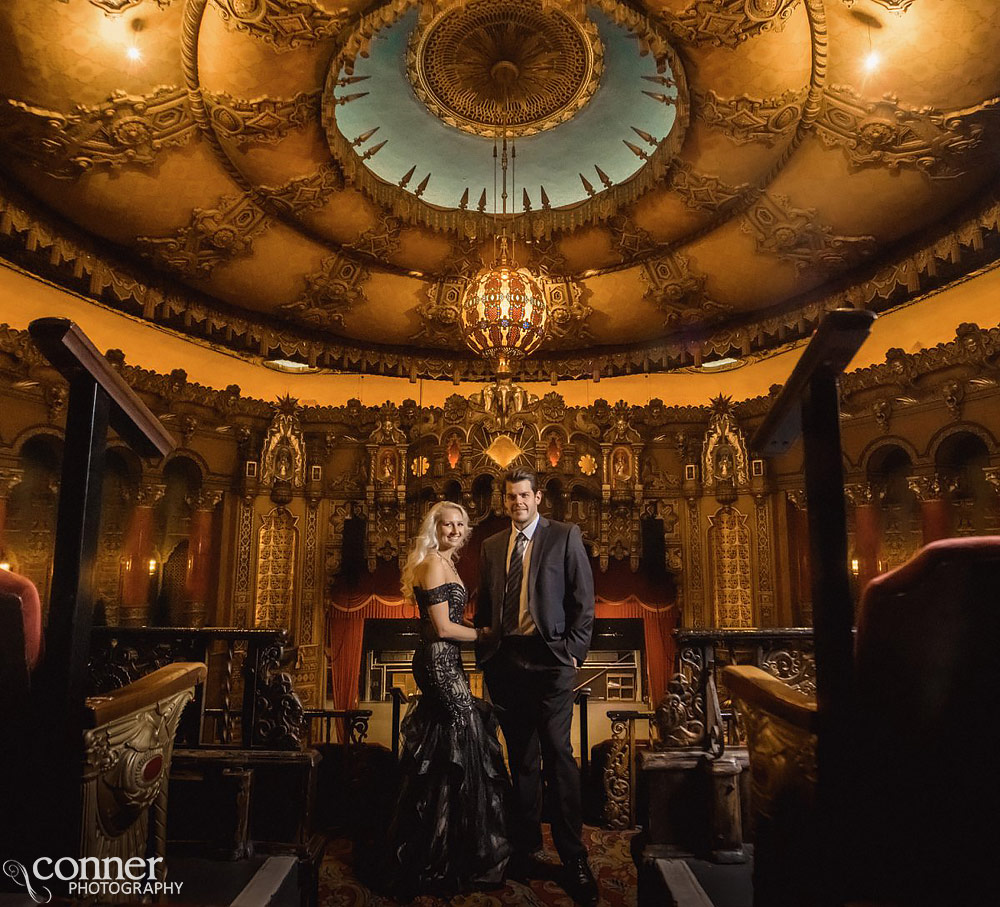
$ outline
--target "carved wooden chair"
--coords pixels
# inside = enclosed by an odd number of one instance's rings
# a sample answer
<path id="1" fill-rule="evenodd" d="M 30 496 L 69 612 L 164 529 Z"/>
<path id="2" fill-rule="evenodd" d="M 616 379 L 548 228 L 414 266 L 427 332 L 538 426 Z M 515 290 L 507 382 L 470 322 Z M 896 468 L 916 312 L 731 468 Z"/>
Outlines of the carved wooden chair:
<path id="1" fill-rule="evenodd" d="M 64 460 L 58 510 L 49 619 L 45 637 L 45 654 L 36 672 L 29 672 L 30 651 L 15 618 L 22 601 L 14 594 L 0 602 L 4 629 L 12 629 L 12 642 L 3 646 L 0 674 L 13 680 L 17 701 L 4 700 L 5 739 L 0 770 L 0 799 L 5 805 L 0 837 L 5 855 L 30 862 L 37 857 L 145 858 L 163 855 L 167 783 L 175 730 L 184 706 L 207 674 L 204 663 L 174 663 L 106 695 L 86 697 L 87 668 L 93 608 L 92 573 L 99 524 L 103 459 L 109 425 L 142 454 L 162 455 L 173 449 L 173 441 L 152 414 L 73 323 L 63 319 L 41 319 L 29 327 L 38 348 L 70 385 Z M 163 879 L 163 862 L 153 868 Z"/>

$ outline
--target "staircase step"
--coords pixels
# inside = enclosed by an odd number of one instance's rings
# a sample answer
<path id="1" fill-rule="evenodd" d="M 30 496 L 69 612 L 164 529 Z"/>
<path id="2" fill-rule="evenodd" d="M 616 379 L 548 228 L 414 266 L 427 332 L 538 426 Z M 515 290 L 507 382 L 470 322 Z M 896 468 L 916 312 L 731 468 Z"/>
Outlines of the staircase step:
<path id="1" fill-rule="evenodd" d="M 275 902 L 276 895 L 291 875 L 296 872 L 298 860 L 294 855 L 270 856 L 235 899 L 231 902 L 230 907 L 267 907 Z"/>

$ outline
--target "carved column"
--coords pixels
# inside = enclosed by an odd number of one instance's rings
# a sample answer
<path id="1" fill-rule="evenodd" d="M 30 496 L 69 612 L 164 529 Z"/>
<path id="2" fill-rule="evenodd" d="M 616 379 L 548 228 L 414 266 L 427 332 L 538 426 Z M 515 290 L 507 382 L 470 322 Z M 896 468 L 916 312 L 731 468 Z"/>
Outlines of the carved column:
<path id="1" fill-rule="evenodd" d="M 9 496 L 14 487 L 19 484 L 23 477 L 23 470 L 12 467 L 1 467 L 0 472 L 0 557 L 7 557 L 5 537 L 7 505 Z"/>
<path id="2" fill-rule="evenodd" d="M 794 583 L 793 587 L 795 598 L 793 605 L 793 621 L 800 626 L 812 625 L 812 616 L 811 569 L 809 543 L 809 529 L 806 494 L 804 490 L 788 490 L 785 495 L 792 506 L 788 510 L 789 547 L 790 559 Z"/>
<path id="3" fill-rule="evenodd" d="M 222 492 L 202 489 L 187 499 L 191 512 L 189 529 L 187 570 L 185 579 L 184 626 L 199 627 L 204 626 L 207 616 L 207 603 L 212 564 L 212 533 L 214 512 L 222 497 Z"/>
<path id="4" fill-rule="evenodd" d="M 854 505 L 855 521 L 855 551 L 859 562 L 858 577 L 858 589 L 863 590 L 869 581 L 879 573 L 879 558 L 881 539 L 880 515 L 878 505 L 879 494 L 869 482 L 844 486 L 847 499 Z"/>
<path id="5" fill-rule="evenodd" d="M 153 541 L 153 508 L 165 492 L 165 484 L 143 484 L 132 492 L 126 492 L 126 498 L 134 504 L 123 543 L 122 552 L 124 559 L 122 594 L 119 621 L 122 626 L 143 626 L 149 622 L 150 573 L 149 564 L 155 553 Z"/>
<path id="6" fill-rule="evenodd" d="M 920 503 L 923 538 L 923 544 L 951 536 L 951 510 L 948 498 L 948 486 L 946 480 L 939 473 L 923 476 L 910 476 L 907 481 L 909 489 L 914 493 Z"/>

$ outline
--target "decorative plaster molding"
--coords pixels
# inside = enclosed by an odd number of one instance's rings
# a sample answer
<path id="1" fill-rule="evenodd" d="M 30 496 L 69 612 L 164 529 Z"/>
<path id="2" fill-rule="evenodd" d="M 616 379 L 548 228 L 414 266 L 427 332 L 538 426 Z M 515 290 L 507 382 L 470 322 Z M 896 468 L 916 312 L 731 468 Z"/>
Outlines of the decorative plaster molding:
<path id="1" fill-rule="evenodd" d="M 367 269 L 341 253 L 336 253 L 323 260 L 320 270 L 306 276 L 306 290 L 297 301 L 279 306 L 278 310 L 305 324 L 325 329 L 343 327 L 344 315 L 365 299 L 361 286 L 371 275 Z"/>
<path id="2" fill-rule="evenodd" d="M 744 214 L 741 225 L 743 231 L 755 235 L 757 251 L 773 253 L 782 259 L 793 263 L 799 272 L 813 269 L 825 272 L 845 270 L 874 254 L 877 245 L 873 236 L 847 236 L 833 233 L 832 228 L 817 223 L 815 210 L 795 208 L 786 197 L 765 193 Z"/>
<path id="3" fill-rule="evenodd" d="M 315 172 L 306 176 L 294 179 L 278 187 L 262 187 L 257 191 L 267 202 L 281 214 L 290 217 L 297 217 L 303 213 L 323 206 L 332 194 L 345 188 L 343 175 L 336 163 L 331 161 L 324 164 Z"/>
<path id="4" fill-rule="evenodd" d="M 852 86 L 830 86 L 824 93 L 821 111 L 814 127 L 826 146 L 843 148 L 851 170 L 857 170 L 867 166 L 881 166 L 893 171 L 901 169 L 916 169 L 935 179 L 956 177 L 982 161 L 982 155 L 975 153 L 983 143 L 987 118 L 995 119 L 1000 111 L 1000 98 L 992 98 L 972 107 L 954 111 L 944 111 L 928 107 L 913 108 L 904 106 L 891 94 L 877 100 L 863 98 Z"/>
<path id="5" fill-rule="evenodd" d="M 707 45 L 732 48 L 760 32 L 782 28 L 797 4 L 799 0 L 713 0 L 709 2 L 697 0 L 681 12 L 675 13 L 663 10 L 658 14 L 675 39 L 682 43 L 694 46 Z"/>
<path id="6" fill-rule="evenodd" d="M 336 36 L 347 20 L 347 16 L 331 14 L 304 0 L 211 0 L 220 16 L 228 27 L 247 34 L 270 45 L 277 51 L 281 52 L 304 46 L 309 46 Z"/>
<path id="7" fill-rule="evenodd" d="M 162 86 L 146 95 L 132 95 L 117 89 L 102 104 L 91 106 L 78 105 L 70 115 L 34 106 L 23 101 L 7 98 L 0 99 L 0 132 L 7 154 L 25 160 L 49 175 L 61 179 L 71 179 L 91 170 L 120 168 L 127 165 L 152 165 L 163 150 L 186 144 L 196 134 L 196 126 L 187 103 L 187 92 L 182 87 Z"/>
<path id="8" fill-rule="evenodd" d="M 677 193 L 688 207 L 697 210 L 715 213 L 740 200 L 748 197 L 754 191 L 749 184 L 731 186 L 714 176 L 697 172 L 688 162 L 677 160 L 673 165 L 665 181 L 667 188 Z"/>
<path id="9" fill-rule="evenodd" d="M 806 91 L 788 91 L 776 97 L 756 98 L 747 96 L 724 98 L 710 91 L 693 94 L 693 114 L 710 126 L 722 132 L 736 144 L 760 143 L 770 147 L 794 132 L 802 116 Z"/>
<path id="10" fill-rule="evenodd" d="M 195 208 L 188 225 L 165 237 L 137 237 L 136 244 L 141 253 L 160 265 L 178 272 L 186 277 L 207 277 L 219 263 L 252 253 L 252 238 L 269 227 L 267 215 L 250 194 L 222 197 L 214 209 Z"/>
<path id="11" fill-rule="evenodd" d="M 262 97 L 250 100 L 236 98 L 225 92 L 213 93 L 203 90 L 202 94 L 211 124 L 220 138 L 235 142 L 241 151 L 251 144 L 273 144 L 282 140 L 291 130 L 303 127 L 314 120 L 318 123 L 320 90 L 304 91 L 289 99 Z"/>

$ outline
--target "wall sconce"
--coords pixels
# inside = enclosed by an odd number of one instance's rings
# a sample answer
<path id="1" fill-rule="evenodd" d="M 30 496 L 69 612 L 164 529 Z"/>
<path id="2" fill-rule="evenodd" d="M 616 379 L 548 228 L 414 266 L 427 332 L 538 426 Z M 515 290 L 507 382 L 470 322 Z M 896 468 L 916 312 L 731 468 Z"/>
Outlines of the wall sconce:
<path id="1" fill-rule="evenodd" d="M 155 575 L 157 571 L 158 563 L 155 558 L 150 558 L 148 562 L 148 571 L 150 576 Z"/>
<path id="2" fill-rule="evenodd" d="M 856 578 L 859 574 L 860 570 L 860 564 L 858 558 L 852 558 L 850 564 L 852 573 Z"/>
<path id="3" fill-rule="evenodd" d="M 11 570 L 11 563 L 3 560 L 0 564 L 0 570 L 9 571 Z"/>

